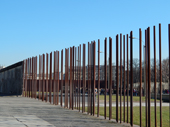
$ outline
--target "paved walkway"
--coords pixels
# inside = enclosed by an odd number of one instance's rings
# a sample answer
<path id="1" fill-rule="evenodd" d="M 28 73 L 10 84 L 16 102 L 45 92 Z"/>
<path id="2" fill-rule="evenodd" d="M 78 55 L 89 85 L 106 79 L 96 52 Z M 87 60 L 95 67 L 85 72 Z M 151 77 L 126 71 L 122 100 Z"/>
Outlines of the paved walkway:
<path id="1" fill-rule="evenodd" d="M 69 126 L 90 127 L 108 127 L 112 126 L 117 127 L 130 126 L 126 124 L 122 125 L 117 123 L 113 120 L 112 121 L 104 120 L 103 117 L 99 118 L 85 114 L 80 113 L 76 110 L 72 110 L 61 108 L 63 107 L 53 105 L 37 100 L 29 98 L 19 97 L 0 97 L 0 127 L 37 127 L 35 126 L 44 127 L 56 127 Z"/>

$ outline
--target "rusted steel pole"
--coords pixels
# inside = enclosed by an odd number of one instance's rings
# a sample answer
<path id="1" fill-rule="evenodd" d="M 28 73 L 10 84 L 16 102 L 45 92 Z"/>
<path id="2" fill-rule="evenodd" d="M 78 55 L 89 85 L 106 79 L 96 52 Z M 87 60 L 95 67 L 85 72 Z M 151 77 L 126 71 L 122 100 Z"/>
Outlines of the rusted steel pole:
<path id="1" fill-rule="evenodd" d="M 23 81 L 22 92 L 22 97 L 24 97 L 25 89 L 25 61 L 24 59 L 22 63 L 23 63 L 22 69 L 23 73 L 22 72 L 23 76 L 22 74 Z"/>
<path id="2" fill-rule="evenodd" d="M 75 85 L 74 90 L 75 90 L 75 94 L 74 101 L 75 99 L 74 103 L 75 101 L 75 106 L 74 104 L 76 110 L 76 99 L 77 95 L 76 91 L 77 83 L 77 63 L 76 65 L 77 61 L 77 47 L 75 47 L 75 83 L 74 81 Z"/>
<path id="3" fill-rule="evenodd" d="M 105 91 L 104 104 L 104 117 L 106 120 L 106 97 L 107 93 L 106 95 L 107 87 L 107 38 L 105 38 L 104 51 L 104 53 L 105 57 L 104 55 L 105 61 L 105 67 L 104 72 L 105 70 L 104 74 L 105 72 L 104 76 L 105 74 L 105 80 L 104 78 L 105 82 Z"/>
<path id="4" fill-rule="evenodd" d="M 45 87 L 45 54 L 43 54 L 43 72 L 42 77 L 43 75 L 42 86 L 43 86 L 42 89 L 42 101 L 44 101 L 44 97 Z"/>
<path id="5" fill-rule="evenodd" d="M 27 89 L 28 91 L 27 86 L 27 80 L 28 82 L 27 73 L 27 67 L 28 59 L 26 59 L 25 72 L 25 97 L 27 97 Z"/>
<path id="6" fill-rule="evenodd" d="M 151 77 L 150 64 L 150 27 L 148 27 L 148 127 L 151 127 L 151 104 L 150 100 L 151 96 L 151 85 L 150 81 Z"/>
<path id="7" fill-rule="evenodd" d="M 128 34 L 126 35 L 127 41 L 127 90 L 126 88 L 127 94 L 127 124 L 129 121 L 129 49 L 128 51 L 129 47 L 129 42 L 128 44 L 129 35 Z"/>
<path id="8" fill-rule="evenodd" d="M 118 34 L 116 37 L 116 121 L 118 122 L 119 115 L 118 112 L 119 108 L 117 107 L 119 106 L 118 103 L 119 89 L 119 68 L 118 64 L 119 62 L 118 60 L 119 56 L 118 58 L 119 54 L 118 51 L 119 53 L 118 47 L 119 49 L 119 45 L 118 42 L 119 44 L 118 38 Z"/>
<path id="9" fill-rule="evenodd" d="M 161 58 L 162 60 L 161 55 L 161 24 L 159 24 L 159 56 L 160 70 L 160 127 L 162 127 L 162 63 L 160 62 L 162 62 Z"/>
<path id="10" fill-rule="evenodd" d="M 89 54 L 90 59 L 89 57 L 90 63 L 90 113 L 92 116 L 92 41 L 89 46 L 90 50 L 89 49 L 90 53 L 89 51 L 90 56 Z"/>
<path id="11" fill-rule="evenodd" d="M 49 90 L 50 88 L 49 93 L 49 100 L 51 104 L 52 102 L 52 97 L 51 99 L 52 95 L 52 92 L 51 94 L 52 90 L 52 51 L 50 54 L 50 86 Z"/>
<path id="12" fill-rule="evenodd" d="M 46 102 L 48 102 L 48 53 L 46 53 Z"/>
<path id="13" fill-rule="evenodd" d="M 97 113 L 97 117 L 99 117 L 99 99 L 100 91 L 99 93 L 100 87 L 100 40 L 98 38 L 98 91 L 97 89 L 98 95 L 98 104 Z"/>
<path id="14" fill-rule="evenodd" d="M 80 113 L 80 45 L 78 48 L 78 109 Z"/>
<path id="15" fill-rule="evenodd" d="M 124 91 L 123 89 L 124 93 L 123 91 L 124 95 L 124 114 L 123 119 L 124 117 L 124 123 L 125 121 L 125 86 L 126 88 L 125 82 L 126 84 L 125 75 L 125 35 L 123 35 L 123 55 L 124 59 L 123 57 L 124 66 L 123 64 L 124 68 L 124 72 L 123 70 L 124 74 L 123 78 L 124 76 L 123 82 L 124 80 L 123 84 L 124 82 L 124 87 L 123 85 Z"/>
<path id="16" fill-rule="evenodd" d="M 95 79 L 96 81 L 95 72 L 95 67 L 96 53 L 96 43 L 94 40 L 93 47 L 93 117 L 95 114 L 95 88 L 96 84 Z"/>
<path id="17" fill-rule="evenodd" d="M 65 108 L 68 108 L 68 49 L 65 49 Z"/>
<path id="18" fill-rule="evenodd" d="M 154 106 L 155 111 L 154 109 L 155 115 L 155 127 L 157 127 L 157 103 L 156 105 L 157 97 L 157 89 L 156 91 L 157 86 L 156 81 L 157 72 L 156 65 L 156 29 L 154 25 L 153 30 L 154 34 L 153 32 L 154 36 L 154 92 L 155 98 L 154 96 L 155 108 Z"/>
<path id="19" fill-rule="evenodd" d="M 53 74 L 53 104 L 56 104 L 56 51 L 54 51 L 54 66 L 53 64 L 54 68 L 52 69 L 54 69 Z"/>
<path id="20" fill-rule="evenodd" d="M 77 110 L 79 110 L 79 47 L 78 45 L 77 56 Z"/>
<path id="21" fill-rule="evenodd" d="M 70 47 L 70 100 L 68 101 L 70 101 L 69 105 L 69 109 L 72 109 L 72 47 Z"/>
<path id="22" fill-rule="evenodd" d="M 57 101 L 56 103 L 58 106 L 59 102 L 59 51 L 57 51 L 57 98 L 56 102 Z"/>
<path id="23" fill-rule="evenodd" d="M 72 70 L 73 74 L 73 78 L 72 91 L 72 111 L 74 108 L 74 93 L 75 79 L 75 67 L 74 69 L 75 63 L 75 47 L 73 45 L 73 60 L 72 58 L 73 62 L 73 72 Z"/>
<path id="24" fill-rule="evenodd" d="M 38 91 L 39 95 L 39 99 L 40 101 L 41 91 L 41 86 L 40 88 L 41 82 L 41 55 L 39 55 L 39 93 Z"/>
<path id="25" fill-rule="evenodd" d="M 31 67 L 32 71 L 32 80 L 31 83 L 32 81 L 32 85 L 31 88 L 32 86 L 31 94 L 31 98 L 33 98 L 34 92 L 34 57 L 32 57 L 32 64 L 31 62 L 32 66 L 32 69 Z"/>
<path id="26" fill-rule="evenodd" d="M 61 87 L 60 100 L 60 104 L 62 108 L 63 99 L 62 101 L 63 97 L 63 48 L 61 51 Z"/>
<path id="27" fill-rule="evenodd" d="M 120 34 L 120 124 L 122 121 L 122 34 Z"/>
<path id="28" fill-rule="evenodd" d="M 81 74 L 82 76 L 81 71 L 81 44 L 80 46 L 80 61 L 79 59 L 80 63 L 80 89 L 81 87 Z M 79 112 L 80 110 L 80 103 L 79 104 Z M 79 94 L 79 98 L 80 99 L 80 96 Z M 79 100 L 79 102 L 81 101 Z"/>
<path id="29" fill-rule="evenodd" d="M 35 100 L 37 97 L 37 57 L 36 55 L 35 62 Z"/>
<path id="30" fill-rule="evenodd" d="M 169 41 L 168 39 L 169 43 L 168 41 L 169 45 L 169 120 L 170 118 L 170 24 L 168 24 L 168 37 Z M 170 125 L 170 119 L 169 121 L 169 127 Z"/>
<path id="31" fill-rule="evenodd" d="M 142 127 L 142 33 L 140 28 L 139 31 L 139 61 L 140 75 L 140 81 L 139 86 L 140 84 L 140 89 L 138 90 L 140 90 L 139 94 L 140 92 L 140 127 Z"/>
<path id="32" fill-rule="evenodd" d="M 88 115 L 90 112 L 90 92 L 91 94 L 90 89 L 90 43 L 88 41 Z"/>
<path id="33" fill-rule="evenodd" d="M 84 105 L 85 99 L 84 101 L 85 91 L 85 44 L 83 44 L 83 90 L 82 103 L 82 112 L 84 112 Z"/>
<path id="34" fill-rule="evenodd" d="M 108 69 L 110 70 L 109 73 L 110 71 L 109 78 L 110 81 L 109 84 L 110 82 L 109 87 L 109 120 L 113 119 L 112 118 L 112 39 L 113 38 L 109 37 L 109 64 L 110 68 Z"/>
<path id="35" fill-rule="evenodd" d="M 148 73 L 147 69 L 148 63 L 147 64 L 148 59 L 147 61 L 148 56 L 148 52 L 147 47 L 148 47 L 147 42 L 148 41 L 147 38 L 147 30 L 145 30 L 145 74 L 146 72 L 145 76 L 146 74 L 146 79 L 145 84 L 146 82 L 145 87 L 146 91 L 145 102 L 145 106 L 146 104 L 145 108 L 145 112 L 146 122 L 146 127 L 148 127 L 148 100 L 147 102 L 148 98 L 148 91 L 147 93 L 148 90 L 148 86 L 147 88 L 148 81 L 147 83 L 148 79 L 147 81 L 148 77 L 147 78 Z"/>
<path id="36" fill-rule="evenodd" d="M 30 57 L 30 70 L 29 68 L 30 72 L 30 88 L 29 97 L 31 97 L 32 93 L 32 59 Z"/>
<path id="37" fill-rule="evenodd" d="M 130 101 L 130 123 L 132 127 L 133 125 L 133 40 L 132 36 L 133 38 L 133 33 L 131 30 L 130 35 L 130 94 L 131 92 Z"/>

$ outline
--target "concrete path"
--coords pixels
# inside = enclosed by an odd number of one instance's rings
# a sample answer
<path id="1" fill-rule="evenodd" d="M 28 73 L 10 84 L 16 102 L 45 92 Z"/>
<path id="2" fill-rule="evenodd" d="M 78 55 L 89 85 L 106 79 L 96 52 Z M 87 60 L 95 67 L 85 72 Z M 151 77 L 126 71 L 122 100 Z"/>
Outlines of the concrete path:
<path id="1" fill-rule="evenodd" d="M 108 127 L 112 126 L 117 127 L 130 126 L 126 124 L 119 124 L 114 121 L 116 120 L 111 120 L 111 121 L 103 119 L 103 116 L 99 118 L 85 114 L 80 113 L 76 110 L 73 110 L 65 109 L 59 106 L 53 105 L 37 100 L 29 98 L 19 97 L 0 97 L 0 127 L 35 127 L 39 126 L 40 127 L 59 127 L 68 126 L 89 127 Z"/>

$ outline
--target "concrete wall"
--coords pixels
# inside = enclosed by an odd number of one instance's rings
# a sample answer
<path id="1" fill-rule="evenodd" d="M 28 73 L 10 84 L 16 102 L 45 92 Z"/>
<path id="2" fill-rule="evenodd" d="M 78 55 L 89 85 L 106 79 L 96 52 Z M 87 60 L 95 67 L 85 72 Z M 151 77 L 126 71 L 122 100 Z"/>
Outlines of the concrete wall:
<path id="1" fill-rule="evenodd" d="M 12 65 L 0 70 L 0 93 L 3 94 L 21 95 L 22 94 L 23 78 L 23 62 L 21 62 L 23 61 L 19 62 L 15 64 Z"/>

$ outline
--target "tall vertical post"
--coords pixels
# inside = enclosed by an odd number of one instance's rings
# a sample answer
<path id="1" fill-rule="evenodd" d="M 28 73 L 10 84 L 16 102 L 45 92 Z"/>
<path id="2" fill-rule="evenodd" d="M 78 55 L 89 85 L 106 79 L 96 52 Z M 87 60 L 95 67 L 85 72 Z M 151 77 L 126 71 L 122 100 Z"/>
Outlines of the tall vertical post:
<path id="1" fill-rule="evenodd" d="M 156 67 L 156 30 L 154 25 L 153 30 L 153 34 L 154 38 L 153 36 L 154 42 L 154 96 L 155 94 L 154 101 L 155 105 L 154 109 L 155 115 L 155 127 L 157 127 L 157 103 L 156 105 L 157 101 L 156 103 L 157 99 L 157 89 L 156 91 L 157 86 L 156 79 L 157 74 Z"/>
<path id="2" fill-rule="evenodd" d="M 45 54 L 43 54 L 43 70 L 42 79 L 43 77 L 42 82 L 42 101 L 44 101 L 44 97 L 45 85 Z"/>
<path id="3" fill-rule="evenodd" d="M 118 47 L 119 49 L 118 42 L 118 34 L 116 37 L 116 121 L 118 122 L 119 115 L 118 112 L 119 108 L 118 110 L 118 103 L 119 89 L 119 70 L 118 63 L 120 62 L 118 60 L 119 56 L 118 58 L 119 53 L 117 52 L 119 52 Z"/>
<path id="4" fill-rule="evenodd" d="M 160 127 L 162 127 L 162 64 L 161 61 L 162 63 L 161 56 L 161 24 L 159 24 L 159 58 L 160 72 Z"/>
<path id="5" fill-rule="evenodd" d="M 26 59 L 25 72 L 25 97 L 27 97 L 27 90 L 28 92 L 27 85 L 27 80 L 28 82 L 27 73 L 27 66 L 28 60 Z"/>
<path id="6" fill-rule="evenodd" d="M 41 86 L 40 88 L 41 84 L 41 55 L 39 55 L 39 101 L 41 97 Z"/>
<path id="7" fill-rule="evenodd" d="M 96 70 L 95 66 L 96 54 L 96 43 L 94 40 L 93 47 L 93 117 L 95 113 L 95 85 L 96 87 L 95 78 L 95 68 Z"/>
<path id="8" fill-rule="evenodd" d="M 124 90 L 123 94 L 124 92 L 124 114 L 123 119 L 124 117 L 124 123 L 125 121 L 125 86 L 126 88 L 125 83 L 126 83 L 125 78 L 125 34 L 123 37 L 123 58 L 124 56 L 123 60 L 124 64 L 123 63 L 124 69 L 123 73 L 124 71 L 124 77 L 123 75 L 124 79 L 123 78 L 124 83 L 124 87 L 123 85 L 124 89 L 123 92 Z"/>
<path id="9" fill-rule="evenodd" d="M 81 71 L 81 44 L 80 46 L 80 61 L 79 59 L 80 67 L 80 88 L 81 86 L 81 74 L 82 76 Z M 79 94 L 79 99 L 80 99 L 80 95 Z M 80 108 L 80 104 L 79 103 L 79 108 Z M 80 109 L 79 110 L 80 113 Z M 80 100 L 79 100 L 79 101 L 80 101 Z"/>
<path id="10" fill-rule="evenodd" d="M 75 70 L 74 65 L 75 67 L 74 63 L 75 65 L 75 47 L 73 45 L 73 60 L 72 58 L 73 62 L 73 78 L 72 91 L 72 111 L 74 108 L 74 93 L 75 79 Z"/>
<path id="11" fill-rule="evenodd" d="M 46 103 L 48 100 L 48 53 L 46 53 Z"/>
<path id="12" fill-rule="evenodd" d="M 170 24 L 168 24 L 168 37 L 169 51 L 169 118 L 170 120 Z M 170 121 L 169 120 L 169 125 L 170 125 Z"/>
<path id="13" fill-rule="evenodd" d="M 37 97 L 37 55 L 35 58 L 35 100 Z"/>
<path id="14" fill-rule="evenodd" d="M 122 34 L 120 34 L 120 124 L 122 121 Z"/>
<path id="15" fill-rule="evenodd" d="M 63 97 L 63 50 L 61 50 L 61 87 L 60 100 L 60 104 L 62 108 L 62 104 L 63 100 L 62 101 Z"/>
<path id="16" fill-rule="evenodd" d="M 50 86 L 49 90 L 50 88 L 49 93 L 49 100 L 51 104 L 52 102 L 52 92 L 51 94 L 52 90 L 52 51 L 50 54 Z"/>
<path id="17" fill-rule="evenodd" d="M 52 69 L 54 69 L 53 76 L 53 103 L 55 106 L 56 102 L 56 51 L 54 51 L 54 66 L 53 64 L 54 68 Z"/>
<path id="18" fill-rule="evenodd" d="M 59 51 L 57 51 L 57 104 L 56 102 L 57 106 L 59 102 Z"/>
<path id="19" fill-rule="evenodd" d="M 142 33 L 140 28 L 139 30 L 139 61 L 140 75 L 140 81 L 139 86 L 140 84 L 139 92 L 140 90 L 139 94 L 140 92 L 140 127 L 142 127 Z"/>
<path id="20" fill-rule="evenodd" d="M 131 30 L 130 34 L 130 38 L 131 36 L 130 41 L 130 76 L 131 74 L 130 79 L 130 95 L 131 93 L 130 98 L 130 123 L 132 127 L 133 125 L 133 37 L 132 39 L 133 35 L 133 33 Z"/>
<path id="21" fill-rule="evenodd" d="M 72 71 L 73 71 L 72 68 L 72 55 L 73 57 L 72 52 L 72 48 L 70 46 L 70 102 L 69 107 L 71 110 L 72 106 L 72 78 L 73 80 Z"/>
<path id="22" fill-rule="evenodd" d="M 86 78 L 85 80 L 86 76 L 85 73 L 86 75 L 85 68 L 85 44 L 83 44 L 83 90 L 82 103 L 82 112 L 86 111 L 85 110 L 84 107 L 85 109 L 85 86 Z"/>
<path id="23" fill-rule="evenodd" d="M 106 120 L 106 98 L 107 84 L 107 38 L 105 38 L 104 51 L 104 53 L 105 57 L 104 55 L 105 63 L 105 67 L 104 72 L 105 70 L 104 74 L 105 72 L 105 80 L 104 78 L 105 82 L 105 90 L 104 103 L 104 117 Z"/>
<path id="24" fill-rule="evenodd" d="M 100 91 L 99 93 L 100 87 L 100 40 L 98 38 L 98 91 L 97 89 L 98 95 L 98 102 L 97 100 L 98 104 L 97 113 L 97 117 L 99 117 L 99 99 Z"/>
<path id="25" fill-rule="evenodd" d="M 109 120 L 111 120 L 112 116 L 112 39 L 113 38 L 109 37 L 109 63 L 110 69 L 109 67 L 110 71 L 108 72 L 110 72 L 109 77 L 109 81 L 110 79 L 109 84 L 110 82 L 109 87 Z"/>
<path id="26" fill-rule="evenodd" d="M 129 48 L 128 38 L 129 40 L 129 36 L 128 33 L 126 39 L 127 37 L 127 91 L 126 89 L 127 93 L 127 124 L 129 120 L 129 53 L 128 46 Z"/>

